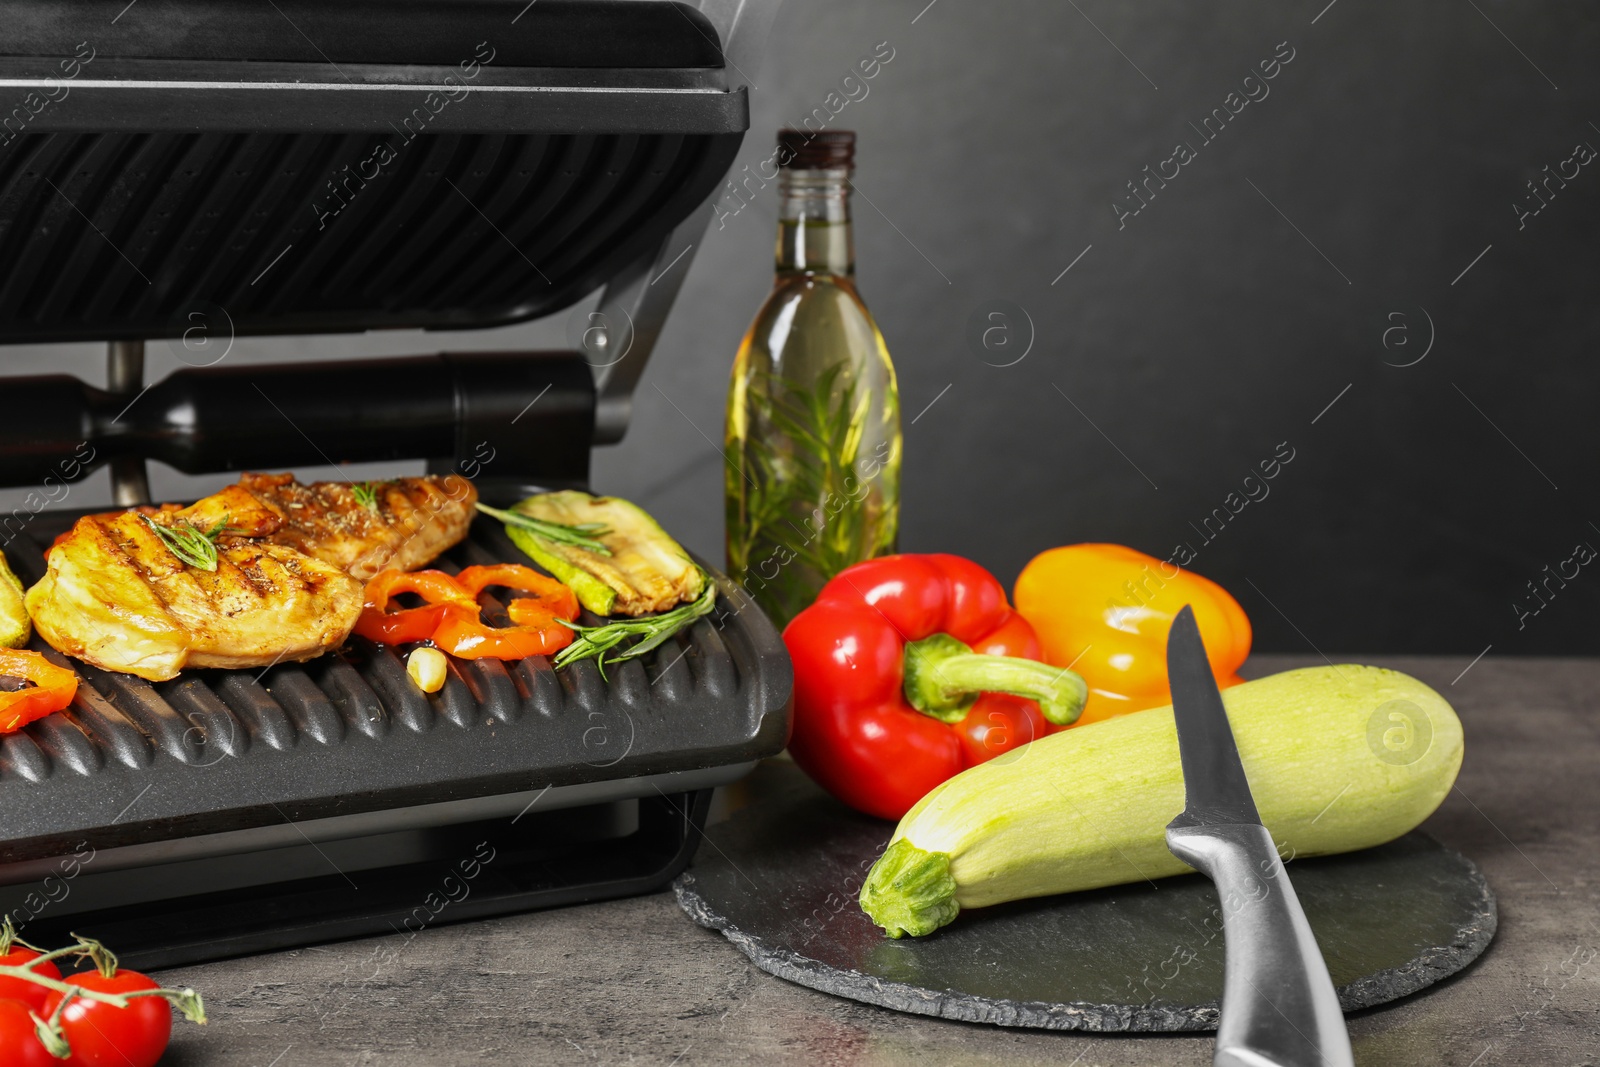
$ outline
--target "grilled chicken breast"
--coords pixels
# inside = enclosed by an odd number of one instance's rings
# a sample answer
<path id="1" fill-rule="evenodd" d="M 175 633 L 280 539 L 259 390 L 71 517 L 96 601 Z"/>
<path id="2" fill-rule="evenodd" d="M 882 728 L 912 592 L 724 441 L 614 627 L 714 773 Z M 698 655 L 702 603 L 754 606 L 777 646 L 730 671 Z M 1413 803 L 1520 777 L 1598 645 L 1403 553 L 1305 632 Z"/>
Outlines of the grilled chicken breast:
<path id="1" fill-rule="evenodd" d="M 214 516 L 231 515 L 229 525 L 261 521 L 261 508 L 277 519 L 277 526 L 258 535 L 339 567 L 364 582 L 384 569 L 412 570 L 425 564 L 467 537 L 478 493 L 470 481 L 458 475 L 400 478 L 370 485 L 372 506 L 362 503 L 354 486 L 344 482 L 297 483 L 291 475 L 246 474 L 238 484 L 194 506 L 208 503 Z"/>
<path id="2" fill-rule="evenodd" d="M 184 509 L 170 505 L 83 517 L 48 553 L 46 576 L 27 593 L 26 604 L 38 633 L 56 649 L 101 667 L 156 680 L 170 679 L 185 667 L 246 667 L 313 658 L 342 644 L 363 608 L 363 582 L 385 568 L 414 569 L 465 538 L 474 512 L 476 490 L 460 476 L 393 479 L 370 487 L 370 495 L 345 482 L 298 483 L 289 475 L 246 474 L 238 482 Z M 193 566 L 174 553 L 150 524 L 214 533 L 216 570 Z"/>
<path id="3" fill-rule="evenodd" d="M 363 607 L 363 585 L 340 568 L 271 541 L 225 534 L 216 539 L 217 568 L 212 572 L 187 564 L 171 551 L 140 512 L 129 511 L 113 517 L 85 516 L 50 550 L 46 575 L 28 593 L 25 601 L 37 632 L 56 649 L 95 665 L 153 680 L 171 679 L 185 667 L 248 667 L 313 658 L 343 643 Z M 194 517 L 191 510 L 158 512 L 148 519 L 167 527 Z"/>

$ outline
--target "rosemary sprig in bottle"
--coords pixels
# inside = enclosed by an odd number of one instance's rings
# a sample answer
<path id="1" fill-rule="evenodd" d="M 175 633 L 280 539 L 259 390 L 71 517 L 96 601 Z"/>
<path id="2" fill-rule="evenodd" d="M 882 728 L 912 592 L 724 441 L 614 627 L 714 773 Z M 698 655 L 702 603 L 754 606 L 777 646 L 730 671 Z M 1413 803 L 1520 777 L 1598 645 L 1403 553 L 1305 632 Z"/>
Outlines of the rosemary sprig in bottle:
<path id="1" fill-rule="evenodd" d="M 169 527 L 156 522 L 148 515 L 140 515 L 146 523 L 172 554 L 188 565 L 209 572 L 216 572 L 218 565 L 216 539 L 223 534 L 238 531 L 227 525 L 229 516 L 225 516 L 207 530 L 202 530 L 186 521 L 180 521 Z"/>
<path id="2" fill-rule="evenodd" d="M 547 540 L 578 547 L 603 556 L 611 556 L 611 550 L 596 537 L 611 532 L 603 523 L 587 523 L 568 525 L 542 520 L 516 512 L 494 508 L 481 503 L 476 504 L 476 509 L 507 524 L 525 529 Z"/>
<path id="3" fill-rule="evenodd" d="M 563 620 L 555 620 L 577 632 L 577 639 L 556 655 L 554 665 L 557 669 L 585 659 L 596 658 L 603 678 L 606 666 L 642 656 L 654 649 L 683 629 L 713 610 L 716 598 L 716 587 L 711 577 L 702 571 L 703 592 L 696 600 L 660 614 L 609 622 L 594 626 L 585 626 Z M 623 642 L 636 637 L 636 641 L 620 653 L 611 654 Z"/>
<path id="4" fill-rule="evenodd" d="M 851 564 L 893 551 L 898 524 L 897 463 L 890 463 L 892 445 L 881 440 L 875 453 L 866 440 L 876 418 L 870 405 L 874 394 L 848 375 L 847 363 L 832 364 L 810 385 L 775 374 L 748 390 L 746 403 L 751 428 L 741 443 L 731 438 L 725 455 L 729 572 L 780 625 L 810 604 L 823 584 Z M 865 475 L 869 459 L 881 474 Z M 886 402 L 897 411 L 897 401 L 891 396 Z"/>

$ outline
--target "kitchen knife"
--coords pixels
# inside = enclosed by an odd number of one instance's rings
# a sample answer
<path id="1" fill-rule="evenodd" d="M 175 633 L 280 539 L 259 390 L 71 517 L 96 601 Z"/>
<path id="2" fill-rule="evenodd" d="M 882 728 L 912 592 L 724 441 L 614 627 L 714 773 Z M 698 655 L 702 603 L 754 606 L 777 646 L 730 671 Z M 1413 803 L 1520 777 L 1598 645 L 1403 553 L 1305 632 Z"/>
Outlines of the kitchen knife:
<path id="1" fill-rule="evenodd" d="M 1333 983 L 1273 842 L 1260 819 L 1190 605 L 1175 616 L 1167 644 L 1168 670 L 1186 794 L 1186 809 L 1167 826 L 1166 839 L 1171 852 L 1212 879 L 1221 898 L 1225 951 L 1224 987 L 1213 1063 L 1218 1067 L 1354 1067 L 1351 1048 Z"/>

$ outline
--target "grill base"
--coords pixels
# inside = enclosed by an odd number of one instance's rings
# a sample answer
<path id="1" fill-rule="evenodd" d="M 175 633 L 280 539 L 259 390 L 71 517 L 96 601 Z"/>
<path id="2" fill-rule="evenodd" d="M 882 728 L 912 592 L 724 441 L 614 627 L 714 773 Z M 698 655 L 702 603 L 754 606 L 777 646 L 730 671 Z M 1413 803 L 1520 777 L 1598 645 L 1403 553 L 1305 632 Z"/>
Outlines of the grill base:
<path id="1" fill-rule="evenodd" d="M 222 857 L 176 865 L 92 874 L 94 859 L 78 864 L 75 878 L 62 873 L 6 893 L 13 919 L 25 939 L 49 946 L 70 943 L 73 932 L 95 937 L 113 948 L 126 967 L 150 970 L 372 935 L 407 935 L 388 949 L 399 953 L 411 936 L 433 926 L 558 906 L 620 898 L 660 890 L 687 867 L 700 839 L 714 790 L 705 789 L 409 832 Z M 145 897 L 159 896 L 113 907 L 80 909 L 83 896 Z M 284 872 L 307 862 L 329 873 L 281 880 Z M 238 888 L 214 888 L 237 880 L 248 883 Z"/>

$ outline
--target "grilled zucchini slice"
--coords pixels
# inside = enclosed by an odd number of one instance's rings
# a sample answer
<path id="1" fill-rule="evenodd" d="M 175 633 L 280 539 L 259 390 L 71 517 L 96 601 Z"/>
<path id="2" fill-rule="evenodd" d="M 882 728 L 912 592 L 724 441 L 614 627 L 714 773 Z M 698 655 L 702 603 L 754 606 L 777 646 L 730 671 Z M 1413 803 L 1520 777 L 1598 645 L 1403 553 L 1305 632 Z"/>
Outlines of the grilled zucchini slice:
<path id="1" fill-rule="evenodd" d="M 575 527 L 600 524 L 604 530 L 593 534 L 610 552 L 609 557 L 575 545 L 552 541 L 534 532 L 508 524 L 506 530 L 512 541 L 545 569 L 574 590 L 583 606 L 597 615 L 637 616 L 666 611 L 681 603 L 694 602 L 703 591 L 705 576 L 688 554 L 646 511 L 621 498 L 598 496 L 579 491 L 562 491 L 531 496 L 512 506 L 510 511 L 548 522 Z"/>

